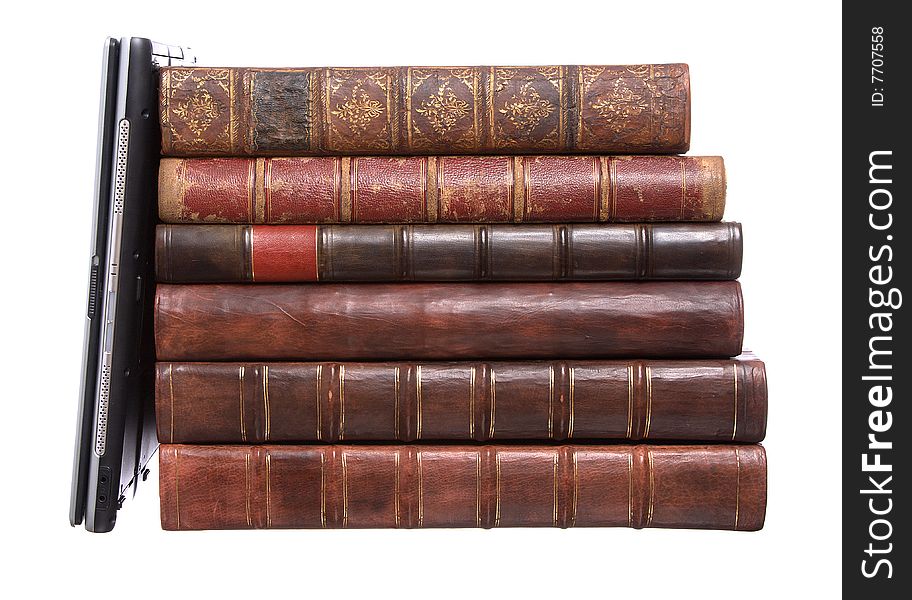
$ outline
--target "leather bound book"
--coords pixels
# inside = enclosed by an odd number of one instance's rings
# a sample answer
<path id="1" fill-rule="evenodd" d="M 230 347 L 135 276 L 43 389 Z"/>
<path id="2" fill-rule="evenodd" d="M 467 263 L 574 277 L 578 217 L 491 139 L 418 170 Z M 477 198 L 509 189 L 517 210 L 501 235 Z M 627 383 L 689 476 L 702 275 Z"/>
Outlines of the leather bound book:
<path id="1" fill-rule="evenodd" d="M 654 156 L 538 156 L 479 156 L 214 158 L 162 159 L 159 171 L 159 217 L 164 222 L 287 224 L 348 223 L 440 223 L 718 221 L 723 217 L 726 192 L 725 168 L 722 157 Z"/>
<path id="2" fill-rule="evenodd" d="M 461 284 L 434 283 L 232 284 L 158 284 L 154 310 L 157 359 L 163 361 L 245 360 L 442 360 L 642 357 L 647 358 L 731 357 L 741 353 L 743 318 L 741 291 L 737 281 L 709 282 L 615 282 L 483 283 Z"/>
<path id="3" fill-rule="evenodd" d="M 156 240 L 156 277 L 159 282 L 187 283 L 236 282 L 554 280 L 643 280 L 684 279 L 731 280 L 740 275 L 742 251 L 741 225 L 734 223 L 640 225 L 636 224 L 500 225 L 158 225 Z"/>
<path id="4" fill-rule="evenodd" d="M 535 445 L 444 446 L 420 445 L 386 446 L 281 446 L 219 446 L 161 445 L 160 450 L 161 523 L 165 530 L 298 528 L 565 527 L 595 526 L 688 528 L 754 531 L 763 527 L 766 502 L 766 456 L 759 445 L 662 446 L 642 445 Z"/>
<path id="5" fill-rule="evenodd" d="M 760 442 L 765 434 L 767 403 L 765 365 L 749 353 L 732 360 L 640 360 L 604 361 L 357 363 L 217 363 L 159 362 L 156 366 L 155 396 L 158 438 L 161 443 L 328 443 L 373 441 L 398 442 L 445 440 L 488 442 L 508 440 L 668 440 L 721 442 Z"/>
<path id="6" fill-rule="evenodd" d="M 164 155 L 438 154 L 448 152 L 471 154 L 500 153 L 680 153 L 688 151 L 690 134 L 689 75 L 687 64 L 615 66 L 451 67 L 296 68 L 290 69 L 178 67 L 161 68 L 160 111 Z"/>

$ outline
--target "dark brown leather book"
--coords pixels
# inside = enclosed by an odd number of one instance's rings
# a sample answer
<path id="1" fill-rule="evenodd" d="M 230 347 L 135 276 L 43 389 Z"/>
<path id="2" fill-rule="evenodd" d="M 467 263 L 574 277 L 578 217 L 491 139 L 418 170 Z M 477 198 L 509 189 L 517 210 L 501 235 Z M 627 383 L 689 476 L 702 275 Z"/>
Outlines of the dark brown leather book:
<path id="1" fill-rule="evenodd" d="M 732 280 L 740 275 L 742 250 L 741 226 L 737 223 L 705 223 L 701 224 L 537 225 L 307 225 L 280 226 L 260 225 L 158 225 L 156 240 L 156 277 L 159 282 L 187 283 L 238 282 L 386 281 L 567 280 Z"/>
<path id="2" fill-rule="evenodd" d="M 723 217 L 726 191 L 725 169 L 722 157 L 652 156 L 475 156 L 210 158 L 162 159 L 159 172 L 159 217 L 165 222 L 288 224 L 348 223 L 521 223 L 689 221 L 718 221 Z"/>
<path id="3" fill-rule="evenodd" d="M 749 353 L 732 360 L 652 360 L 513 362 L 328 363 L 203 363 L 159 362 L 156 366 L 155 394 L 158 438 L 161 443 L 274 443 L 459 440 L 483 442 L 509 440 L 665 440 L 756 443 L 764 438 L 767 409 L 765 365 Z"/>
<path id="4" fill-rule="evenodd" d="M 290 69 L 183 67 L 162 68 L 160 85 L 162 150 L 165 155 L 441 154 L 447 152 L 470 154 L 499 153 L 680 153 L 688 151 L 690 134 L 689 75 L 687 64 L 600 66 L 300 68 Z"/>
<path id="5" fill-rule="evenodd" d="M 743 326 L 742 294 L 737 281 L 707 282 L 611 282 L 487 283 L 453 284 L 442 283 L 222 284 L 200 285 L 158 284 L 154 310 L 157 359 L 163 361 L 248 360 L 415 360 L 595 358 L 624 357 L 663 358 L 731 357 L 741 353 Z"/>
<path id="6" fill-rule="evenodd" d="M 375 446 L 239 446 L 161 445 L 160 450 L 161 523 L 165 530 L 278 528 L 390 528 L 551 526 L 556 527 L 612 526 L 716 529 L 754 531 L 763 527 L 766 502 L 766 456 L 759 445 L 624 446 L 616 445 L 441 446 L 425 445 Z"/>

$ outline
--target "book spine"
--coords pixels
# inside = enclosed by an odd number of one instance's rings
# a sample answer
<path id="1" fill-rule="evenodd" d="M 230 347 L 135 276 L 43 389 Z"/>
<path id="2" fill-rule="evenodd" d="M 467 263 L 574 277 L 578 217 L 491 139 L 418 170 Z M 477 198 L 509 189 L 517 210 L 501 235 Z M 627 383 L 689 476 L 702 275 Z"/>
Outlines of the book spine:
<path id="1" fill-rule="evenodd" d="M 646 360 L 600 361 L 401 363 L 156 363 L 155 394 L 158 438 L 161 443 L 331 443 L 372 441 L 401 442 L 452 440 L 485 442 L 509 440 L 664 440 L 755 443 L 764 439 L 767 410 L 767 393 L 764 363 L 749 356 L 731 360 L 651 361 Z"/>
<path id="2" fill-rule="evenodd" d="M 754 531 L 763 527 L 766 502 L 766 457 L 761 445 L 625 446 L 512 446 L 508 445 L 464 446 L 407 445 L 395 446 L 217 446 L 161 445 L 160 452 L 161 523 L 164 530 L 282 528 L 420 528 L 443 527 L 661 527 Z"/>
<path id="3" fill-rule="evenodd" d="M 156 356 L 162 361 L 227 360 L 399 360 L 595 358 L 629 357 L 658 358 L 732 357 L 740 354 L 743 331 L 743 307 L 738 281 L 723 282 L 481 283 L 453 285 L 444 283 L 278 284 L 158 284 L 154 309 Z"/>
<path id="4" fill-rule="evenodd" d="M 606 280 L 732 280 L 740 275 L 742 250 L 741 226 L 737 223 L 709 223 L 705 224 L 541 225 L 304 225 L 282 226 L 258 225 L 158 225 L 156 240 L 156 276 L 158 282 L 195 283 L 353 281 Z"/>
<path id="5" fill-rule="evenodd" d="M 160 111 L 163 155 L 192 155 L 437 154 L 455 151 L 462 154 L 507 153 L 682 153 L 688 151 L 690 134 L 689 75 L 687 64 L 615 66 L 469 67 L 386 67 L 275 69 L 178 67 L 160 69 Z"/>
<path id="6" fill-rule="evenodd" d="M 159 172 L 159 217 L 167 223 L 245 223 L 268 224 L 366 223 L 522 223 L 688 221 L 719 221 L 723 217 L 726 190 L 725 171 L 722 157 L 656 156 L 562 156 L 473 156 L 212 158 L 162 159 Z"/>

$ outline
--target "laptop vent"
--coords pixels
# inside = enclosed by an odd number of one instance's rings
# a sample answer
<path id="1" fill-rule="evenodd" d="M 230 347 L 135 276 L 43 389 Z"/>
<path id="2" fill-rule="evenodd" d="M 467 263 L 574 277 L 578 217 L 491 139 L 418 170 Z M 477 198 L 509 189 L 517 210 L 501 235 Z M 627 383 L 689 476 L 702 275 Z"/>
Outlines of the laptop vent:
<path id="1" fill-rule="evenodd" d="M 105 364 L 102 368 L 96 428 L 95 453 L 99 456 L 103 456 L 105 451 L 107 422 L 110 390 L 111 367 Z"/>
<path id="2" fill-rule="evenodd" d="M 114 188 L 114 201 L 113 209 L 115 214 L 122 214 L 124 204 L 127 158 L 129 139 L 129 121 L 123 119 L 119 122 L 118 131 L 118 139 L 116 157 Z"/>

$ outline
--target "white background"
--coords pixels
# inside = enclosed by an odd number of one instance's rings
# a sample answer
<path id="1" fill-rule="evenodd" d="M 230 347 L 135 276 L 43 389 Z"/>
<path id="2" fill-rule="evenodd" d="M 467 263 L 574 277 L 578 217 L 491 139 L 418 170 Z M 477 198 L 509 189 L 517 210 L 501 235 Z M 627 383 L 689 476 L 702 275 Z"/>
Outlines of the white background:
<path id="1" fill-rule="evenodd" d="M 647 2 L 474 2 L 459 0 L 404 3 L 327 0 L 318 3 L 257 1 L 71 3 L 63 9 L 29 0 L 5 5 L 2 28 L 3 91 L 0 97 L 4 268 L 0 280 L 2 432 L 0 585 L 19 596 L 53 591 L 72 597 L 277 597 L 289 594 L 311 597 L 587 597 L 600 596 L 704 598 L 834 597 L 839 587 L 840 517 L 840 80 L 840 3 L 651 1 Z M 692 154 L 722 154 L 728 167 L 728 219 L 744 222 L 745 249 L 742 281 L 746 305 L 746 345 L 767 361 L 770 399 L 768 428 L 769 500 L 766 527 L 760 533 L 606 530 L 285 531 L 173 533 L 160 531 L 156 484 L 147 485 L 121 512 L 114 533 L 97 536 L 66 524 L 86 294 L 101 48 L 106 35 L 132 35 L 194 46 L 204 64 L 269 66 L 591 64 L 688 61 L 693 76 Z"/>

